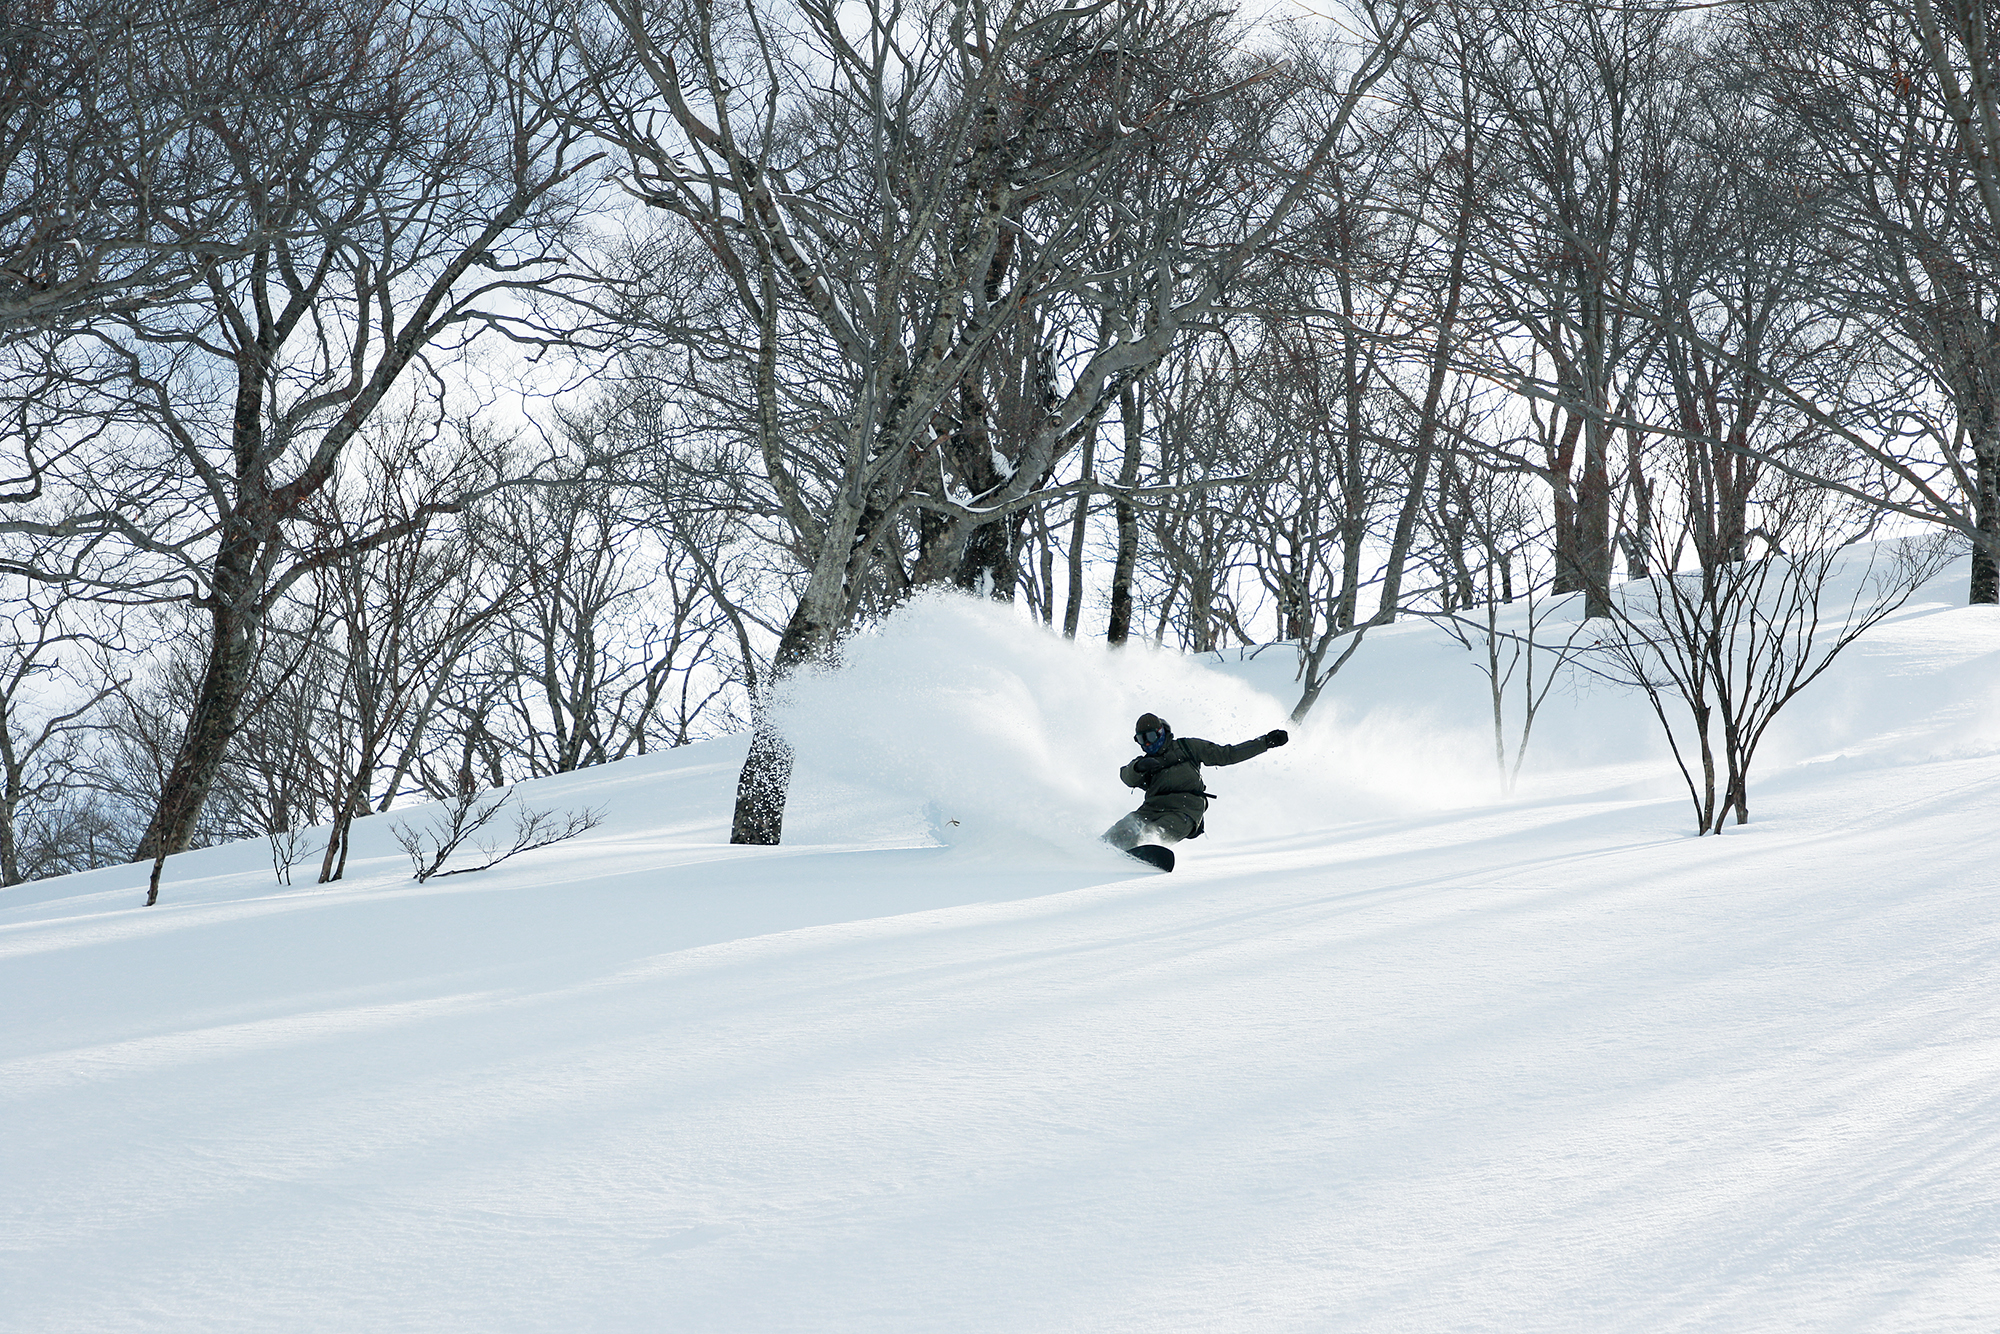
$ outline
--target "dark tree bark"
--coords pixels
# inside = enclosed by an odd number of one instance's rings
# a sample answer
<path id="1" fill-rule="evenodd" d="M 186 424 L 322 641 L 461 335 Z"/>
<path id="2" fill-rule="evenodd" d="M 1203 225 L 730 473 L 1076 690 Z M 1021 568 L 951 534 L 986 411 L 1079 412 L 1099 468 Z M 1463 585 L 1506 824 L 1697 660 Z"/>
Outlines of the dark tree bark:
<path id="1" fill-rule="evenodd" d="M 1976 453 L 1977 496 L 1976 507 L 1976 522 L 1982 540 L 1973 544 L 1968 602 L 1974 605 L 2000 603 L 2000 540 L 2000 451 L 1990 445 Z"/>
<path id="2" fill-rule="evenodd" d="M 1091 495 L 1088 489 L 1077 496 L 1070 526 L 1067 554 L 1067 585 L 1063 626 L 1063 635 L 1074 640 L 1078 629 L 1083 597 L 1084 548 Z M 1086 486 L 1095 480 L 1095 459 L 1096 431 L 1094 427 L 1084 435 L 1079 478 Z"/>
<path id="3" fill-rule="evenodd" d="M 781 842 L 788 790 L 794 760 L 793 751 L 771 719 L 771 694 L 797 667 L 831 652 L 836 640 L 837 622 L 824 610 L 817 608 L 809 590 L 789 621 L 772 661 L 765 690 L 757 699 L 750 747 L 739 776 L 730 840 L 733 844 L 775 845 Z"/>
<path id="4" fill-rule="evenodd" d="M 1139 533 L 1137 507 L 1124 497 L 1137 486 L 1143 454 L 1144 412 L 1143 386 L 1128 384 L 1120 390 L 1119 400 L 1123 432 L 1123 452 L 1117 484 L 1121 493 L 1116 503 L 1117 549 L 1110 589 L 1110 611 L 1106 642 L 1115 645 L 1123 645 L 1129 637 L 1133 611 L 1132 586 L 1137 564 Z"/>
<path id="5" fill-rule="evenodd" d="M 219 600 L 209 609 L 210 651 L 184 737 L 163 783 L 159 803 L 134 853 L 134 860 L 157 859 L 186 847 L 222 765 L 235 731 L 257 653 L 262 617 L 253 606 L 251 613 Z"/>

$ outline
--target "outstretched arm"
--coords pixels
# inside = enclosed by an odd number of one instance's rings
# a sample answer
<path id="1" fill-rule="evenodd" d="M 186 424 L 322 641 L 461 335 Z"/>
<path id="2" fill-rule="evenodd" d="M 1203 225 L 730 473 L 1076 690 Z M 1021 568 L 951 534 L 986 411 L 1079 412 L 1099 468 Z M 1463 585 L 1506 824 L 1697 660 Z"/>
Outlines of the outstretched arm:
<path id="1" fill-rule="evenodd" d="M 1269 749 L 1286 744 L 1289 739 L 1288 733 L 1280 729 L 1234 745 L 1221 745 L 1198 738 L 1184 738 L 1183 743 L 1197 761 L 1204 765 L 1223 766 L 1235 764 L 1262 754 Z"/>

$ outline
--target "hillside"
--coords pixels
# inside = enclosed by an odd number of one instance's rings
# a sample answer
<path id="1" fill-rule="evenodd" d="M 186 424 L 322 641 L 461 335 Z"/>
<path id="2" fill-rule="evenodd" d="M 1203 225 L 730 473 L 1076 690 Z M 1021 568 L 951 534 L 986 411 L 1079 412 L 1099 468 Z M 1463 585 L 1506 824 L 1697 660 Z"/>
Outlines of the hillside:
<path id="1" fill-rule="evenodd" d="M 277 886 L 263 845 L 218 847 L 173 859 L 158 908 L 142 909 L 144 866 L 0 890 L 0 1329 L 19 1330 L 1327 1331 L 1989 1330 L 2000 1327 L 2000 920 L 1990 841 L 2000 821 L 2000 609 L 1962 607 L 1962 565 L 1863 643 L 1783 718 L 1752 786 L 1752 824 L 1702 840 L 1644 706 L 1611 686 L 1579 682 L 1550 697 L 1518 795 L 1498 795 L 1482 682 L 1461 649 L 1421 622 L 1377 634 L 1286 749 L 1208 776 L 1220 798 L 1174 876 L 1143 871 L 1091 838 L 1129 805 L 1114 776 L 1140 709 L 1222 742 L 1281 725 L 1293 697 L 1287 649 L 1203 658 L 1062 642 L 991 606 L 925 602 L 852 647 L 842 671 L 802 684 L 786 721 L 801 756 L 785 846 L 750 850 L 725 843 L 740 740 L 699 745 L 522 786 L 531 806 L 603 808 L 600 829 L 487 872 L 414 884 L 389 828 L 423 809 L 364 821 L 345 882 Z"/>

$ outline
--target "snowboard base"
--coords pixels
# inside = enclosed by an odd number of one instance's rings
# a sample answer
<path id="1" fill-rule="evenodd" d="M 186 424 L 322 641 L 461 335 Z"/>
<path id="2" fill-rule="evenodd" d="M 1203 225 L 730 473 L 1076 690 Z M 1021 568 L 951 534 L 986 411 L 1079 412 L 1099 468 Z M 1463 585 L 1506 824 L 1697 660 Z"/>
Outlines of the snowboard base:
<path id="1" fill-rule="evenodd" d="M 1149 864 L 1162 871 L 1173 871 L 1175 864 L 1175 854 L 1170 848 L 1160 845 L 1140 845 L 1127 850 L 1129 856 Z"/>

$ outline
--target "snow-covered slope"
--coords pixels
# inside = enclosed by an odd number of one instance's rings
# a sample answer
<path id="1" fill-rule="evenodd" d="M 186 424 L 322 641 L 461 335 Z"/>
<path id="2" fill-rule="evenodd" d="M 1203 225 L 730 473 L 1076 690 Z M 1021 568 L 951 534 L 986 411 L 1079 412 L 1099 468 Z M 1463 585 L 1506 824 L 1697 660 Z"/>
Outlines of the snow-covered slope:
<path id="1" fill-rule="evenodd" d="M 2000 912 L 1991 847 L 2000 805 L 2000 613 L 1956 607 L 1962 568 L 1865 642 L 1786 716 L 1753 789 L 1754 824 L 1701 841 L 1643 709 L 1605 686 L 1558 693 L 1543 718 L 1522 797 L 1495 796 L 1482 683 L 1460 650 L 1420 623 L 1376 635 L 1289 748 L 1209 776 L 1221 798 L 1174 876 L 1151 875 L 1090 840 L 1127 805 L 1114 776 L 1141 708 L 1223 742 L 1282 724 L 1292 685 L 1281 649 L 1244 663 L 1062 643 L 991 607 L 926 602 L 852 648 L 843 671 L 802 685 L 788 719 L 802 755 L 785 847 L 732 849 L 724 836 L 740 743 L 708 744 L 523 787 L 531 805 L 604 808 L 601 829 L 485 873 L 412 884 L 383 817 L 365 821 L 345 883 L 277 887 L 262 846 L 218 848 L 174 859 L 159 908 L 142 910 L 143 866 L 0 891 L 0 1329 L 27 1331 L 1991 1330 L 2000 1327 Z"/>

